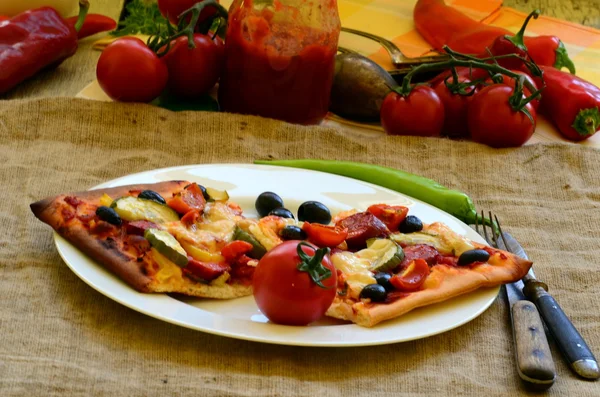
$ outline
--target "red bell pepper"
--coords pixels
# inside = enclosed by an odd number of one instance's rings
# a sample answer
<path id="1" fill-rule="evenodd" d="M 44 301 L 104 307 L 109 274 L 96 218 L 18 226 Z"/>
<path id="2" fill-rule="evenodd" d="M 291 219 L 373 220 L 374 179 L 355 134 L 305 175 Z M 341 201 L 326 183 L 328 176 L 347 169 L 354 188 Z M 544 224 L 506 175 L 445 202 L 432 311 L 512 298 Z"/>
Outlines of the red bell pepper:
<path id="1" fill-rule="evenodd" d="M 441 51 L 443 46 L 446 45 L 456 52 L 487 56 L 487 49 L 491 47 L 496 39 L 503 36 L 514 36 L 511 32 L 503 28 L 484 24 L 474 20 L 452 7 L 445 4 L 443 0 L 418 0 L 414 9 L 414 20 L 417 31 L 437 50 Z M 524 37 L 523 41 L 528 50 L 529 57 L 539 65 L 552 66 L 559 69 L 566 66 L 571 72 L 575 73 L 574 65 L 568 56 L 563 44 L 557 36 L 538 36 L 536 37 Z"/>
<path id="2" fill-rule="evenodd" d="M 549 67 L 542 66 L 545 85 L 540 105 L 540 113 L 550 119 L 564 137 L 571 140 L 580 141 L 590 137 L 600 130 L 600 88 L 574 75 Z M 536 83 L 541 84 L 541 80 L 537 79 Z"/>
<path id="3" fill-rule="evenodd" d="M 31 77 L 41 70 L 57 66 L 76 52 L 78 46 L 77 31 L 86 15 L 89 5 L 88 0 L 80 0 L 80 23 L 75 27 L 64 20 L 57 11 L 49 7 L 44 7 L 24 12 L 0 24 L 0 94 L 5 93 L 26 79 Z"/>
<path id="4" fill-rule="evenodd" d="M 87 14 L 84 21 L 82 26 L 78 32 L 78 39 L 82 39 L 95 34 L 102 32 L 114 30 L 117 26 L 117 22 L 113 19 L 109 17 L 103 15 L 97 14 Z M 66 19 L 66 21 L 74 26 L 77 22 L 79 16 L 74 16 Z"/>
<path id="5" fill-rule="evenodd" d="M 10 19 L 10 18 L 6 16 L 0 15 L 0 22 L 6 20 Z"/>

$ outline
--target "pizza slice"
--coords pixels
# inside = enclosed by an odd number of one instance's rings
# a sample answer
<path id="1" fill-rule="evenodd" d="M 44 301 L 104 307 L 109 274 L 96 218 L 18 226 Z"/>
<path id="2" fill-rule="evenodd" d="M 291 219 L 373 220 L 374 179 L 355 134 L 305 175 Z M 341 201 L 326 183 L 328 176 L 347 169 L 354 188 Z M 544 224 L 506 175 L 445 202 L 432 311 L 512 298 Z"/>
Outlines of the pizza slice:
<path id="1" fill-rule="evenodd" d="M 456 233 L 444 224 L 438 222 L 424 225 L 414 216 L 406 216 L 407 209 L 402 209 L 402 224 L 397 223 L 390 233 L 382 238 L 373 238 L 363 242 L 367 247 L 354 252 L 334 249 L 331 259 L 338 272 L 338 292 L 326 315 L 350 321 L 362 326 L 371 327 L 383 321 L 398 317 L 416 308 L 434 304 L 485 287 L 492 287 L 520 280 L 527 272 L 533 263 L 508 252 L 480 244 Z M 360 214 L 349 212 L 347 217 L 338 220 L 337 224 L 342 223 L 349 226 L 348 233 L 353 234 L 352 228 L 358 228 L 358 236 L 370 227 L 352 220 Z M 385 217 L 380 215 L 381 220 L 390 226 Z M 372 211 L 379 215 L 382 211 Z M 397 231 L 398 225 L 403 232 Z M 401 208 L 379 205 L 390 208 Z"/>
<path id="2" fill-rule="evenodd" d="M 252 294 L 251 279 L 257 260 L 252 258 L 252 245 L 236 237 L 240 232 L 237 224 L 244 219 L 240 207 L 229 200 L 227 193 L 208 188 L 186 181 L 170 181 L 151 184 L 132 185 L 60 195 L 31 204 L 31 209 L 37 218 L 49 225 L 72 244 L 137 290 L 141 292 L 180 293 L 192 296 L 228 299 Z"/>

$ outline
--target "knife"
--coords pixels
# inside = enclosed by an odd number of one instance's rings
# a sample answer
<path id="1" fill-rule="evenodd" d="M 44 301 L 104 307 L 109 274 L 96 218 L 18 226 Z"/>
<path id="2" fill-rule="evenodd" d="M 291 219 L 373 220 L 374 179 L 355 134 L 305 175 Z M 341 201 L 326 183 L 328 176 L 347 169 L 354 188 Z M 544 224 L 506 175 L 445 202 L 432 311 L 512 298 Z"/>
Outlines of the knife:
<path id="1" fill-rule="evenodd" d="M 536 279 L 534 272 L 531 268 L 528 273 L 522 280 L 523 285 L 521 289 L 527 298 L 534 302 L 542 316 L 546 325 L 553 337 L 562 353 L 575 373 L 584 378 L 589 379 L 596 379 L 600 378 L 600 371 L 597 360 L 583 338 L 567 316 L 553 297 L 547 292 L 548 288 L 546 284 Z M 528 258 L 522 246 L 508 233 L 503 233 L 508 245 L 508 251 L 512 252 L 516 255 L 528 260 Z"/>
<path id="2" fill-rule="evenodd" d="M 509 306 L 509 312 L 512 326 L 514 346 L 518 373 L 523 382 L 532 388 L 538 390 L 546 390 L 552 386 L 556 378 L 556 370 L 541 318 L 535 305 L 526 298 L 522 291 L 524 284 L 522 280 L 503 286 Z"/>

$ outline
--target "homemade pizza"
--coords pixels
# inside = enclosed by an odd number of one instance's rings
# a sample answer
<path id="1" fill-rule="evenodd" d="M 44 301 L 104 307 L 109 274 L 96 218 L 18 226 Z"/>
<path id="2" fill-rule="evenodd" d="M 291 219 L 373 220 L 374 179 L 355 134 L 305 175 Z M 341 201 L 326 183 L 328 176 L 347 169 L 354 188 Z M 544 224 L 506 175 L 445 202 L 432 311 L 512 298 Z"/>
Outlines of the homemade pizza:
<path id="1" fill-rule="evenodd" d="M 369 327 L 404 314 L 416 308 L 433 304 L 482 288 L 516 281 L 526 274 L 532 263 L 508 252 L 482 245 L 456 233 L 442 223 L 423 224 L 419 218 L 409 213 L 409 207 L 377 204 L 362 210 L 344 211 L 332 217 L 327 206 L 315 201 L 307 201 L 298 208 L 297 219 L 276 193 L 264 192 L 256 200 L 257 218 L 245 217 L 239 205 L 231 201 L 227 193 L 186 181 L 170 181 L 152 184 L 132 185 L 59 195 L 31 204 L 33 213 L 76 247 L 140 292 L 157 293 L 176 293 L 205 298 L 230 299 L 253 294 L 259 308 L 272 322 L 303 326 L 325 315 Z"/>

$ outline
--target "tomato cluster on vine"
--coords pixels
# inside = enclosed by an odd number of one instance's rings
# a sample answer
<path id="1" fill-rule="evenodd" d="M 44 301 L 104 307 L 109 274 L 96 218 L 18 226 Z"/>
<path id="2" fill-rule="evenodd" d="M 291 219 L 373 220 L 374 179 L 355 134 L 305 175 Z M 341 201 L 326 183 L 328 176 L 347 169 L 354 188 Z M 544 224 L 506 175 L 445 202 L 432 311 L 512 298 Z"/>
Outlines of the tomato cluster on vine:
<path id="1" fill-rule="evenodd" d="M 158 6 L 163 16 L 168 19 L 165 36 L 153 36 L 145 43 L 136 37 L 122 37 L 108 45 L 99 58 L 96 72 L 99 85 L 111 99 L 126 102 L 149 102 L 166 92 L 179 98 L 194 99 L 206 94 L 217 84 L 224 61 L 224 40 L 216 33 L 222 31 L 227 22 L 227 11 L 215 0 L 182 0 L 172 1 L 158 0 Z"/>

